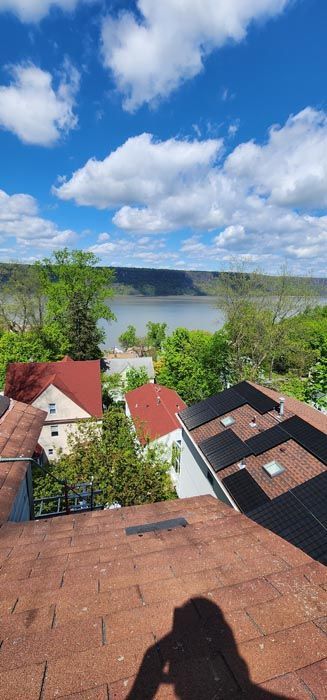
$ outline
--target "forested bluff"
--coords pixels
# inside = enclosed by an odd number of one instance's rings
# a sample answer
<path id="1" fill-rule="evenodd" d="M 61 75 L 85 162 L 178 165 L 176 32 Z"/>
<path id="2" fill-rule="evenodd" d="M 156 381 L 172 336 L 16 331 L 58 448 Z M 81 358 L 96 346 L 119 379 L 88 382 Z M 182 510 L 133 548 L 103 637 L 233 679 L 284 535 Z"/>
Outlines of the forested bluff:
<path id="1" fill-rule="evenodd" d="M 115 274 L 115 280 L 113 286 L 114 294 L 119 295 L 168 296 L 215 296 L 217 292 L 217 284 L 220 272 L 214 271 L 198 271 L 146 268 L 122 267 L 111 267 Z M 30 267 L 16 263 L 0 263 L 0 287 L 7 282 L 16 267 Z M 321 278 L 312 278 L 310 282 L 314 285 L 317 296 L 327 296 L 327 279 Z M 266 275 L 264 278 L 267 290 L 274 293 L 275 276 Z M 233 273 L 237 279 L 237 273 Z"/>

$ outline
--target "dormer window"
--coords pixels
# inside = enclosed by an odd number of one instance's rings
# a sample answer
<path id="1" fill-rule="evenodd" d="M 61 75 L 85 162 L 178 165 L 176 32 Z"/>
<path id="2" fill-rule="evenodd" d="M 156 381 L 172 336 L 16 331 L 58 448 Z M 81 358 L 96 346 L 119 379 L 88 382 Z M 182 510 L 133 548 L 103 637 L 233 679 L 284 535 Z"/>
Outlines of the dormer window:
<path id="1" fill-rule="evenodd" d="M 56 403 L 49 403 L 48 406 L 48 411 L 50 415 L 55 415 L 57 412 Z"/>
<path id="2" fill-rule="evenodd" d="M 273 478 L 279 475 L 285 471 L 284 467 L 275 460 L 272 461 L 264 465 L 263 464 L 263 468 L 270 477 Z"/>
<path id="3" fill-rule="evenodd" d="M 235 419 L 231 416 L 229 415 L 224 418 L 222 418 L 220 422 L 224 427 L 228 427 L 234 424 L 235 423 Z"/>

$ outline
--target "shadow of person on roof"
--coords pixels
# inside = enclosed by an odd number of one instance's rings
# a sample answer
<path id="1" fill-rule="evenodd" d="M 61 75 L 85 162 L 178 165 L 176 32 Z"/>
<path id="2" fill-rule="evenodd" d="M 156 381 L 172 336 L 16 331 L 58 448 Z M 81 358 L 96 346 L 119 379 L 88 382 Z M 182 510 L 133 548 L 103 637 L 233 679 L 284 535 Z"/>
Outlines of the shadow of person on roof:
<path id="1" fill-rule="evenodd" d="M 183 606 L 175 608 L 172 630 L 153 645 L 145 652 L 137 677 L 125 700 L 152 700 L 157 697 L 185 700 L 233 700 L 237 698 L 246 698 L 250 700 L 282 700 L 285 696 L 275 694 L 257 686 L 251 681 L 246 663 L 239 654 L 233 633 L 226 621 L 219 607 L 208 599 L 199 597 L 188 600 Z"/>

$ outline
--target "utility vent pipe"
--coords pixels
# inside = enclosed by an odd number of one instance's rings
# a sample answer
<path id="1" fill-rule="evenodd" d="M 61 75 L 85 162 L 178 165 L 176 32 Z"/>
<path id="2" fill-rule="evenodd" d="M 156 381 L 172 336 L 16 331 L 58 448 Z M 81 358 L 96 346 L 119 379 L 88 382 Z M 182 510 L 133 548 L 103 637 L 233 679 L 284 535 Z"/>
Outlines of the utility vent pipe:
<path id="1" fill-rule="evenodd" d="M 279 414 L 280 416 L 284 416 L 284 409 L 285 399 L 284 397 L 280 397 L 279 402 L 280 402 L 279 407 Z"/>

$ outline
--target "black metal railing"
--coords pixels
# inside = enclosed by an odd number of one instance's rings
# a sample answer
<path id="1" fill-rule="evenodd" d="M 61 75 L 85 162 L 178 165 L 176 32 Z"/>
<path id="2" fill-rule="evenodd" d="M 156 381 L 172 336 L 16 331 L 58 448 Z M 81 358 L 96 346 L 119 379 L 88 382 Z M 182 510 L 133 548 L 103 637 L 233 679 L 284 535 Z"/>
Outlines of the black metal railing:
<path id="1" fill-rule="evenodd" d="M 103 505 L 96 503 L 95 497 L 101 495 L 102 491 L 94 488 L 93 478 L 90 482 L 75 485 L 71 485 L 65 480 L 60 479 L 33 458 L 21 456 L 22 457 L 0 457 L 0 463 L 19 462 L 29 462 L 31 466 L 39 469 L 48 476 L 61 487 L 61 493 L 51 496 L 34 499 L 31 505 L 31 519 L 36 519 L 64 515 L 76 512 L 81 512 L 98 509 L 103 509 Z"/>
<path id="2" fill-rule="evenodd" d="M 63 492 L 56 495 L 34 499 L 34 519 L 49 517 L 54 517 L 69 513 L 82 512 L 103 508 L 102 504 L 96 504 L 95 497 L 100 495 L 103 491 L 94 489 L 93 481 L 87 483 L 79 484 L 73 487 L 66 484 L 63 487 Z"/>

